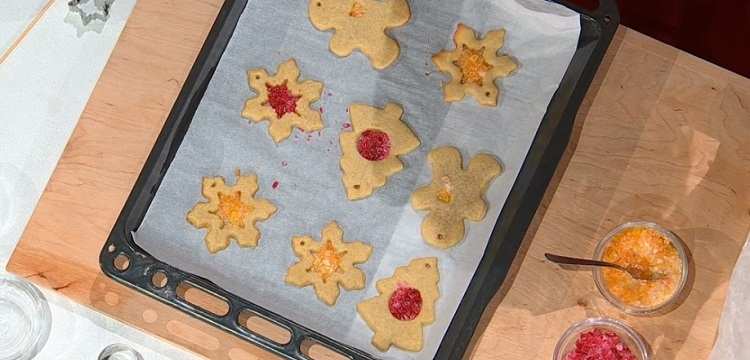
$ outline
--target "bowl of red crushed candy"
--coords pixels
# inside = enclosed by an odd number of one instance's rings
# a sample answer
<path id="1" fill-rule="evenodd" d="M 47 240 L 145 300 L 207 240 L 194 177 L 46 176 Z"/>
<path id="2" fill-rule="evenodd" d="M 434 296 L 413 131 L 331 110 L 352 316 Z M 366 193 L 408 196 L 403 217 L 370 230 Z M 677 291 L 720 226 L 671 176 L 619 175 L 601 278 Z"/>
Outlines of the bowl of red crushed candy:
<path id="1" fill-rule="evenodd" d="M 640 335 L 628 325 L 620 321 L 607 318 L 590 318 L 573 325 L 565 331 L 557 344 L 554 354 L 554 360 L 650 360 L 650 355 L 648 346 Z"/>

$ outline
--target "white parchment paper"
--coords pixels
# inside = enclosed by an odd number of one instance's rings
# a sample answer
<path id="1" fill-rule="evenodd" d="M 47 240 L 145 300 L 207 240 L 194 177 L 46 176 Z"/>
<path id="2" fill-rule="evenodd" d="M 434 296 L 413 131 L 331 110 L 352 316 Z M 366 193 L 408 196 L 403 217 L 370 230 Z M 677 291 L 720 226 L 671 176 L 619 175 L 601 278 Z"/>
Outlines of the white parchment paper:
<path id="1" fill-rule="evenodd" d="M 750 238 L 749 236 L 737 261 L 731 278 L 719 326 L 718 335 L 709 360 L 743 360 L 750 357 L 750 338 L 746 335 L 750 334 L 750 323 L 746 320 L 750 319 L 750 284 Z"/>
<path id="2" fill-rule="evenodd" d="M 375 71 L 362 53 L 339 59 L 328 50 L 331 33 L 315 31 L 308 18 L 306 0 L 251 0 L 241 19 L 180 147 L 136 236 L 136 243 L 163 261 L 211 280 L 225 289 L 331 337 L 380 357 L 432 359 L 485 249 L 487 241 L 549 103 L 575 51 L 580 31 L 579 15 L 551 2 L 525 0 L 523 5 L 513 0 L 411 0 L 412 18 L 406 26 L 391 31 L 402 47 L 399 62 L 383 71 Z M 430 181 L 431 173 L 425 161 L 428 151 L 442 145 L 458 146 L 466 159 L 481 151 L 493 154 L 504 164 L 505 172 L 494 181 L 486 195 L 490 207 L 484 222 L 468 224 L 466 240 L 448 251 L 432 248 L 421 240 L 420 227 L 423 216 L 410 208 L 409 197 L 415 188 Z M 347 201 L 341 179 L 338 137 L 348 119 L 347 108 L 354 101 L 381 107 L 392 101 L 404 106 L 404 119 L 422 141 L 419 149 L 403 157 L 405 167 L 369 198 L 355 202 Z M 377 294 L 373 284 L 415 257 L 437 256 L 441 279 L 436 322 L 424 329 L 425 348 L 419 353 L 406 353 L 394 348 L 382 354 L 369 343 L 373 334 L 357 314 L 356 303 Z M 234 168 L 259 174 L 260 189 L 257 195 L 275 202 L 279 210 L 270 220 L 258 224 L 262 235 L 258 248 L 242 249 L 235 244 L 215 255 L 208 254 L 203 241 L 205 230 L 196 230 L 184 220 L 187 212 L 201 199 L 201 177 L 222 175 L 232 184 Z M 453 49 L 452 36 L 459 21 L 483 33 L 500 27 L 507 30 L 505 46 L 501 51 L 512 55 L 521 65 L 515 74 L 501 81 L 503 96 L 499 107 L 482 107 L 471 99 L 449 105 L 443 101 L 441 83 L 447 79 L 433 67 L 430 56 L 446 48 Z M 245 100 L 254 95 L 246 81 L 246 70 L 261 67 L 275 73 L 278 64 L 290 58 L 296 59 L 303 77 L 325 82 L 324 96 L 315 106 L 321 106 L 326 127 L 320 132 L 305 134 L 297 131 L 288 139 L 276 146 L 267 133 L 267 123 L 251 124 L 240 116 Z M 364 291 L 342 291 L 335 307 L 328 307 L 317 299 L 312 287 L 298 288 L 284 284 L 285 271 L 297 260 L 291 249 L 292 235 L 310 234 L 318 237 L 322 228 L 333 219 L 343 227 L 346 240 L 365 241 L 375 247 L 372 256 L 362 267 L 368 278 Z"/>

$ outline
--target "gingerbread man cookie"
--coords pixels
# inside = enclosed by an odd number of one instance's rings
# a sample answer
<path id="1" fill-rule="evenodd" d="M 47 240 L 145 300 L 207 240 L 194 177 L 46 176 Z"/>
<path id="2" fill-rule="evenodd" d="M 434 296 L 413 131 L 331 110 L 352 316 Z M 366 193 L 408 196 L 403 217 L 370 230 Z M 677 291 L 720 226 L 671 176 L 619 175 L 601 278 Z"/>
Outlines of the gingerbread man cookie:
<path id="1" fill-rule="evenodd" d="M 351 200 L 361 199 L 371 195 L 378 188 L 384 185 L 388 177 L 403 169 L 403 164 L 397 156 L 406 154 L 416 149 L 421 143 L 411 130 L 401 119 L 403 111 L 400 105 L 389 103 L 382 109 L 360 104 L 351 104 L 349 112 L 351 117 L 352 131 L 344 131 L 340 136 L 340 141 L 342 153 L 340 164 L 343 174 L 342 179 L 346 189 L 347 197 Z"/>
<path id="2" fill-rule="evenodd" d="M 198 229 L 207 228 L 208 232 L 204 239 L 209 252 L 215 253 L 228 247 L 231 239 L 235 239 L 240 247 L 256 247 L 261 234 L 254 223 L 267 219 L 276 212 L 276 207 L 268 200 L 254 198 L 255 194 L 258 188 L 256 175 L 242 175 L 236 170 L 236 184 L 228 187 L 222 177 L 204 177 L 202 184 L 202 194 L 209 202 L 198 202 L 187 214 L 187 221 Z"/>
<path id="3" fill-rule="evenodd" d="M 257 96 L 248 100 L 245 105 L 242 116 L 254 122 L 270 121 L 268 131 L 273 140 L 278 143 L 291 135 L 294 126 L 306 132 L 310 132 L 322 129 L 323 125 L 320 111 L 312 108 L 310 104 L 320 98 L 323 87 L 323 83 L 311 80 L 299 81 L 300 72 L 294 59 L 290 59 L 279 65 L 277 72 L 274 76 L 270 76 L 264 69 L 255 69 L 248 71 L 249 86 L 256 92 Z"/>
<path id="4" fill-rule="evenodd" d="M 336 222 L 330 222 L 321 233 L 321 241 L 317 242 L 311 236 L 300 236 L 292 238 L 292 245 L 295 255 L 301 259 L 289 269 L 285 281 L 290 284 L 300 287 L 313 285 L 318 298 L 329 306 L 334 305 L 339 295 L 339 283 L 345 290 L 355 290 L 364 288 L 365 282 L 365 274 L 354 265 L 367 261 L 370 256 L 372 250 L 371 246 L 361 242 L 343 242 L 343 232 Z"/>
<path id="5" fill-rule="evenodd" d="M 411 14 L 407 0 L 309 0 L 309 14 L 311 22 L 316 29 L 323 31 L 334 29 L 334 33 L 331 39 L 329 47 L 334 54 L 341 57 L 349 56 L 353 51 L 358 49 L 369 58 L 374 68 L 379 70 L 388 67 L 398 58 L 400 51 L 399 43 L 386 33 L 389 28 L 400 27 L 407 23 L 410 18 Z"/>
<path id="6" fill-rule="evenodd" d="M 486 154 L 478 154 L 470 160 L 467 169 L 463 170 L 461 153 L 454 147 L 441 147 L 431 151 L 428 156 L 428 161 L 432 169 L 432 183 L 418 189 L 410 196 L 413 209 L 429 211 L 421 226 L 422 236 L 427 243 L 439 248 L 446 248 L 456 245 L 465 237 L 464 218 L 473 221 L 480 221 L 485 217 L 487 206 L 483 196 L 490 184 L 502 171 L 502 167 L 493 156 Z"/>
<path id="7" fill-rule="evenodd" d="M 448 103 L 462 100 L 467 93 L 475 98 L 479 104 L 487 106 L 496 106 L 500 95 L 499 90 L 495 83 L 496 79 L 506 77 L 517 68 L 517 64 L 507 55 L 497 55 L 498 50 L 503 46 L 505 33 L 503 29 L 489 31 L 483 39 L 477 37 L 474 30 L 462 24 L 458 24 L 454 37 L 455 50 L 449 51 L 443 51 L 432 56 L 433 62 L 438 69 L 451 77 L 451 81 L 444 85 L 444 98 Z"/>
<path id="8" fill-rule="evenodd" d="M 358 304 L 357 309 L 359 314 L 374 333 L 372 343 L 379 351 L 387 351 L 392 344 L 401 349 L 414 352 L 422 350 L 423 344 L 423 327 L 434 322 L 435 318 L 435 303 L 439 296 L 438 284 L 439 276 L 436 257 L 414 259 L 406 266 L 398 267 L 392 277 L 379 280 L 376 285 L 379 295 Z"/>

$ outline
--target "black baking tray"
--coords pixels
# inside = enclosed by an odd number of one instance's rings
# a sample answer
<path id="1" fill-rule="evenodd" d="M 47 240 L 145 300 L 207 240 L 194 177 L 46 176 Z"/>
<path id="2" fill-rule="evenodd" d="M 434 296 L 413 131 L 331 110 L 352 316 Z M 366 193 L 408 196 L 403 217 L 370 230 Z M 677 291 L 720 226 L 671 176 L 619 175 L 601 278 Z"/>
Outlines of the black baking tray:
<path id="1" fill-rule="evenodd" d="M 372 355 L 337 341 L 239 297 L 222 289 L 210 281 L 161 262 L 136 244 L 132 234 L 140 225 L 178 149 L 248 0 L 226 0 L 221 9 L 154 146 L 100 254 L 100 265 L 103 272 L 115 280 L 287 359 L 310 359 L 301 349 L 303 342 L 316 342 L 352 359 L 376 359 Z M 589 10 L 579 7 L 565 0 L 551 0 L 581 13 L 581 31 L 577 49 L 538 129 L 529 151 L 496 223 L 484 254 L 435 355 L 435 359 L 457 359 L 462 357 L 468 346 L 484 309 L 504 281 L 522 240 L 570 138 L 576 113 L 619 24 L 619 14 L 615 0 L 600 0 L 598 9 Z M 178 295 L 178 286 L 184 282 L 225 300 L 230 307 L 227 315 L 218 316 L 186 301 Z M 291 340 L 285 344 L 277 343 L 239 324 L 238 316 L 247 310 L 291 332 Z M 167 284 L 159 288 L 151 281 L 155 273 L 166 274 Z M 117 258 L 128 260 L 128 267 L 114 266 Z"/>

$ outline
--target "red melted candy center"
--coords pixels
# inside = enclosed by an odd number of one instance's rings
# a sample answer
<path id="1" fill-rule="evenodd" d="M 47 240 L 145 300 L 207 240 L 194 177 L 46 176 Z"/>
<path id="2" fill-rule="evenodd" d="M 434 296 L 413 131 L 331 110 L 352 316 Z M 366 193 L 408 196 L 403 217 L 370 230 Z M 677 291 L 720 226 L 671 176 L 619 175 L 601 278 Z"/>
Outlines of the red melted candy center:
<path id="1" fill-rule="evenodd" d="M 564 360 L 637 360 L 628 347 L 616 333 L 600 329 L 596 329 L 582 333 L 576 342 L 575 348 L 566 355 Z"/>
<path id="2" fill-rule="evenodd" d="M 419 290 L 409 287 L 398 287 L 392 294 L 389 300 L 388 305 L 391 313 L 397 320 L 407 321 L 415 319 L 421 311 L 422 305 L 422 298 Z"/>
<path id="3" fill-rule="evenodd" d="M 363 132 L 357 140 L 357 149 L 361 156 L 366 159 L 372 161 L 379 161 L 385 159 L 389 155 L 391 148 L 390 138 L 389 138 L 388 134 L 379 130 L 370 129 Z"/>
<path id="4" fill-rule="evenodd" d="M 268 99 L 266 103 L 272 107 L 280 120 L 286 113 L 297 113 L 296 110 L 297 102 L 301 97 L 301 95 L 293 95 L 287 86 L 287 81 L 285 80 L 281 85 L 271 85 L 267 83 L 266 86 L 268 93 Z"/>

